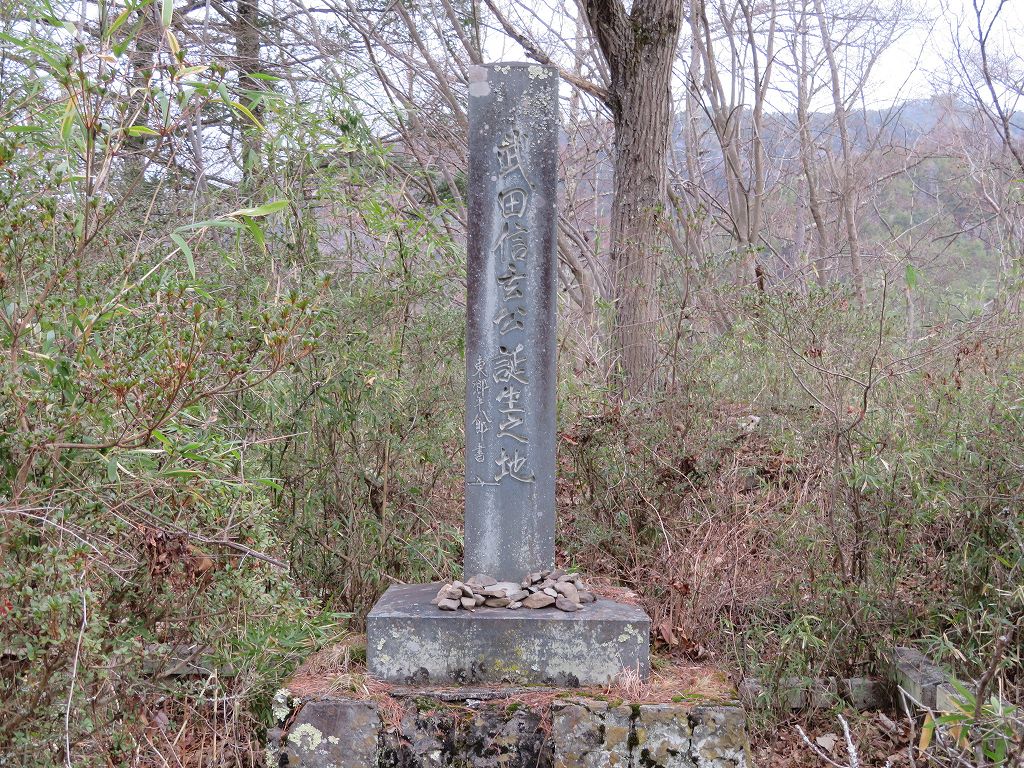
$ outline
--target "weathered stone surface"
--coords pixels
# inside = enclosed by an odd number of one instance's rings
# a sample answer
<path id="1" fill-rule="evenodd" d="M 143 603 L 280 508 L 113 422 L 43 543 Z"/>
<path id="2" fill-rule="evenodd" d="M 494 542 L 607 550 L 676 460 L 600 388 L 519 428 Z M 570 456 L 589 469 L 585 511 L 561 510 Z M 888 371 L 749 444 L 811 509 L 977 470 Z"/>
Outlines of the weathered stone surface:
<path id="1" fill-rule="evenodd" d="M 678 704 L 650 704 L 611 706 L 601 701 L 578 699 L 566 702 L 558 702 L 553 706 L 552 725 L 554 768 L 602 768 L 609 766 L 656 768 L 723 768 L 749 765 L 749 751 L 743 710 L 730 706 L 705 706 L 694 709 Z"/>
<path id="2" fill-rule="evenodd" d="M 225 677 L 235 676 L 235 669 L 230 665 L 216 665 L 214 658 L 215 654 L 212 647 L 198 644 L 181 644 L 170 646 L 154 644 L 146 647 L 143 652 L 142 666 L 145 673 L 157 675 L 161 677 L 190 676 L 207 676 L 215 674 Z M 4 649 L 0 646 L 0 661 L 4 656 Z"/>
<path id="3" fill-rule="evenodd" d="M 892 705 L 892 693 L 891 686 L 884 681 L 866 677 L 857 677 L 841 680 L 840 689 L 844 699 L 859 711 L 875 709 L 886 709 Z"/>
<path id="4" fill-rule="evenodd" d="M 364 768 L 378 764 L 378 740 L 381 724 L 376 708 L 372 705 L 364 702 L 339 699 L 310 702 L 302 706 L 280 743 L 279 766 L 290 768 Z"/>
<path id="5" fill-rule="evenodd" d="M 559 686 L 602 685 L 611 681 L 624 669 L 638 669 L 645 679 L 649 671 L 649 618 L 638 608 L 601 599 L 578 612 L 498 610 L 439 612 L 428 601 L 438 588 L 437 584 L 392 586 L 369 614 L 367 624 L 369 672 L 378 679 L 405 684 L 497 682 L 554 684 Z"/>
<path id="6" fill-rule="evenodd" d="M 739 682 L 737 689 L 737 693 L 740 700 L 744 706 L 754 709 L 758 708 L 764 704 L 767 694 L 760 680 L 755 677 L 746 677 Z"/>
<path id="7" fill-rule="evenodd" d="M 441 707 L 434 709 L 421 708 L 403 718 L 399 732 L 386 732 L 381 735 L 382 748 L 379 761 L 367 768 L 452 768 L 466 766 L 486 768 L 543 768 L 550 765 L 550 751 L 543 734 L 540 714 L 523 708 L 510 712 L 507 707 L 494 705 L 477 707 Z"/>
<path id="8" fill-rule="evenodd" d="M 789 677 L 780 679 L 776 688 L 769 689 L 756 677 L 742 679 L 737 688 L 740 701 L 746 706 L 752 708 L 778 705 L 795 711 L 801 710 L 829 708 L 834 706 L 839 695 L 858 711 L 888 708 L 892 703 L 892 687 L 887 681 L 864 677 L 841 679 L 830 678 L 813 679 Z"/>
<path id="9" fill-rule="evenodd" d="M 437 592 L 437 600 L 459 600 L 463 595 L 462 590 L 451 585 L 445 585 Z"/>
<path id="10" fill-rule="evenodd" d="M 269 744 L 268 765 L 314 768 L 345 768 L 356 765 L 372 768 L 622 768 L 737 768 L 750 764 L 743 711 L 731 705 L 704 705 L 694 708 L 681 704 L 614 704 L 588 697 L 556 700 L 549 704 L 529 704 L 515 698 L 526 691 L 510 692 L 508 699 L 477 700 L 477 696 L 493 694 L 494 690 L 449 689 L 441 700 L 428 690 L 407 689 L 388 705 L 392 724 L 384 727 L 372 703 L 337 699 L 306 702 L 286 732 L 275 730 L 267 735 L 281 742 L 281 751 L 275 752 L 276 741 Z M 405 709 L 396 724 L 394 712 L 396 705 Z M 303 743 L 301 754 L 292 744 Z"/>
<path id="11" fill-rule="evenodd" d="M 837 705 L 840 695 L 840 686 L 835 677 L 821 677 L 809 682 L 805 695 L 807 709 L 827 709 Z"/>
<path id="12" fill-rule="evenodd" d="M 936 691 L 935 711 L 944 714 L 957 713 L 965 710 L 969 711 L 973 711 L 973 707 L 964 701 L 964 697 L 960 694 L 952 684 L 947 681 L 937 686 Z"/>
<path id="13" fill-rule="evenodd" d="M 541 609 L 551 605 L 555 602 L 555 598 L 542 592 L 539 592 L 532 594 L 523 600 L 524 607 L 532 609 Z"/>
<path id="14" fill-rule="evenodd" d="M 911 704 L 922 706 L 934 710 L 936 702 L 936 689 L 941 684 L 947 682 L 947 677 L 944 671 L 916 649 L 905 647 L 899 647 L 894 650 L 893 659 L 893 676 L 896 683 L 911 699 Z"/>
<path id="15" fill-rule="evenodd" d="M 721 768 L 725 766 L 743 766 L 749 763 L 749 743 L 746 731 L 746 720 L 744 711 L 740 707 L 728 706 L 699 706 L 690 711 L 689 718 L 692 729 L 691 744 L 691 753 L 696 768 Z"/>
<path id="16" fill-rule="evenodd" d="M 566 582 L 559 582 L 555 587 L 555 591 L 575 603 L 579 603 L 580 601 L 579 592 L 573 583 Z"/>
<path id="17" fill-rule="evenodd" d="M 694 761 L 691 752 L 692 743 L 691 738 L 692 732 L 688 714 L 684 715 L 679 705 L 661 704 L 639 706 L 639 716 L 635 722 L 636 740 L 636 748 L 640 754 L 638 765 L 647 766 L 653 765 L 665 768 L 692 768 Z"/>
<path id="18" fill-rule="evenodd" d="M 485 573 L 502 580 L 521 579 L 524 573 L 554 567 L 554 529 L 557 263 L 555 230 L 557 186 L 558 70 L 533 64 L 497 64 L 469 68 L 469 145 L 466 376 L 465 571 Z"/>
<path id="19" fill-rule="evenodd" d="M 580 605 L 565 597 L 560 596 L 555 599 L 555 604 L 558 609 L 565 612 L 574 612 L 580 610 Z"/>

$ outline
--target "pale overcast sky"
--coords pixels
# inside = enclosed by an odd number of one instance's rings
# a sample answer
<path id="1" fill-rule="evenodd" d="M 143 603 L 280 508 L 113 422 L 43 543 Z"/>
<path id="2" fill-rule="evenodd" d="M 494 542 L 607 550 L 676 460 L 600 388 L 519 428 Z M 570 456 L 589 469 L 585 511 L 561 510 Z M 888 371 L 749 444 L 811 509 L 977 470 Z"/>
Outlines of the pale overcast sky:
<path id="1" fill-rule="evenodd" d="M 909 25 L 898 40 L 880 59 L 874 69 L 865 96 L 868 107 L 880 108 L 892 104 L 894 100 L 925 98 L 942 89 L 948 62 L 954 54 L 953 38 L 959 28 L 965 41 L 969 41 L 975 21 L 972 0 L 912 0 L 921 19 L 920 24 Z M 517 4 L 523 11 L 518 21 L 535 28 L 556 22 L 563 40 L 575 38 L 575 4 L 570 0 L 527 0 Z M 1024 0 L 1005 0 L 993 37 L 1004 50 L 1013 51 L 1018 41 L 1024 40 Z M 494 31 L 487 35 L 484 46 L 493 61 L 526 60 L 520 47 L 500 32 Z M 989 18 L 999 5 L 998 0 L 978 0 L 985 18 Z M 779 97 L 775 108 L 787 109 L 785 98 Z M 775 78 L 776 86 L 785 90 L 783 78 Z"/>

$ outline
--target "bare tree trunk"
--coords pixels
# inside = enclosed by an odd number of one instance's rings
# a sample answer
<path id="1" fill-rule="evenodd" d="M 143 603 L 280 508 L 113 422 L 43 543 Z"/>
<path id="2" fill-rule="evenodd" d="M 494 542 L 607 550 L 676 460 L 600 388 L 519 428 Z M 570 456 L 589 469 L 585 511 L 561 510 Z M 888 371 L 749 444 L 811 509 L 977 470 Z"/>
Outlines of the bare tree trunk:
<path id="1" fill-rule="evenodd" d="M 866 302 L 866 291 L 857 220 L 858 196 L 852 158 L 853 147 L 848 128 L 847 112 L 842 93 L 842 82 L 834 47 L 826 21 L 822 0 L 813 0 L 823 47 L 829 67 L 836 124 L 840 135 L 842 158 L 842 169 L 840 177 L 839 202 L 841 214 L 844 221 L 849 250 L 851 270 L 858 302 L 863 307 Z"/>
<path id="2" fill-rule="evenodd" d="M 798 89 L 798 123 L 801 163 L 806 183 L 808 208 L 814 223 L 817 242 L 815 272 L 818 282 L 822 284 L 826 283 L 829 271 L 832 247 L 829 228 L 826 224 L 824 208 L 820 195 L 818 171 L 815 159 L 815 150 L 810 131 L 809 98 L 806 69 L 800 73 Z M 806 38 L 803 47 L 806 49 Z"/>
<path id="3" fill-rule="evenodd" d="M 807 207 L 805 190 L 806 180 L 800 178 L 797 183 L 796 198 L 796 204 L 793 239 L 793 251 L 790 268 L 798 273 L 799 290 L 803 295 L 808 292 L 810 264 L 806 242 L 806 221 Z"/>
<path id="4" fill-rule="evenodd" d="M 703 66 L 703 87 L 698 95 L 707 100 L 706 108 L 722 153 L 728 202 L 728 213 L 735 251 L 741 256 L 737 266 L 737 282 L 747 285 L 759 284 L 763 269 L 757 258 L 762 226 L 762 206 L 766 188 L 766 162 L 763 137 L 764 106 L 774 61 L 776 3 L 772 0 L 756 11 L 766 16 L 767 22 L 759 32 L 753 4 L 744 0 L 737 3 L 721 2 L 716 6 L 717 20 L 724 33 L 729 63 L 723 77 L 716 51 L 715 31 L 705 0 L 694 0 L 690 21 L 694 42 L 700 52 Z M 690 89 L 699 88 L 695 78 L 691 78 Z M 752 94 L 747 95 L 748 81 Z"/>
<path id="5" fill-rule="evenodd" d="M 260 80 L 252 75 L 261 72 L 260 55 L 259 0 L 237 0 L 234 28 L 236 65 L 239 75 L 239 88 L 244 92 L 239 94 L 239 101 L 246 106 L 257 120 L 261 120 L 264 111 L 260 99 L 245 95 L 244 91 L 254 92 L 261 89 Z M 243 137 L 241 142 L 243 177 L 242 187 L 244 193 L 251 189 L 253 177 L 258 175 L 260 167 L 260 140 L 258 131 L 252 130 L 253 126 L 245 126 L 242 133 Z"/>
<path id="6" fill-rule="evenodd" d="M 679 0 L 635 0 L 628 14 L 621 0 L 585 0 L 584 6 L 589 24 L 597 39 L 611 75 L 609 102 L 615 127 L 614 191 L 610 235 L 613 291 L 617 309 L 614 342 L 619 359 L 623 394 L 635 394 L 655 385 L 660 313 L 658 294 L 658 265 L 666 216 L 667 158 L 672 127 L 671 76 L 683 9 Z"/>

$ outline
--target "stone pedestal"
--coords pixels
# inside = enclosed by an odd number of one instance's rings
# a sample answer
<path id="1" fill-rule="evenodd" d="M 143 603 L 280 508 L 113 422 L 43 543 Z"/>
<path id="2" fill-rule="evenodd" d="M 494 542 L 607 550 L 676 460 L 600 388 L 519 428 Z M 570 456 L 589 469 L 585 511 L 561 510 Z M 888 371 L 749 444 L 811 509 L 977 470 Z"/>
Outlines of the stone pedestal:
<path id="1" fill-rule="evenodd" d="M 559 87 L 557 68 L 527 63 L 506 63 L 470 67 L 468 118 L 469 151 L 466 361 L 466 439 L 464 565 L 467 576 L 478 575 L 516 584 L 530 573 L 551 571 L 555 560 L 557 218 Z M 430 603 L 440 584 L 392 587 L 368 614 L 368 667 L 378 680 L 408 684 L 496 683 L 549 684 L 571 687 L 609 684 L 626 669 L 648 678 L 650 620 L 640 609 L 599 599 L 577 611 L 483 608 L 445 613 Z"/>
<path id="2" fill-rule="evenodd" d="M 449 612 L 440 611 L 430 603 L 441 584 L 392 586 L 369 613 L 367 624 L 367 658 L 370 675 L 392 683 L 423 685 L 488 683 L 545 684 L 566 687 L 609 684 L 624 670 L 636 671 L 644 679 L 648 678 L 650 620 L 641 609 L 601 599 L 571 614 L 550 608 L 540 610 L 496 608 Z"/>

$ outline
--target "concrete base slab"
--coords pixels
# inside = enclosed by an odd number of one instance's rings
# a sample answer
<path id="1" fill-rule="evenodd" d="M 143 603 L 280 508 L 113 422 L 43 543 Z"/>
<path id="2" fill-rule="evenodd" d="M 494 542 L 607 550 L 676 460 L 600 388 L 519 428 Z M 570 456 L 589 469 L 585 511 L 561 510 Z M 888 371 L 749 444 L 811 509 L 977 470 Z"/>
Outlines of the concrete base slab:
<path id="1" fill-rule="evenodd" d="M 431 603 L 441 583 L 392 586 L 369 613 L 367 623 L 367 660 L 369 673 L 377 679 L 407 685 L 496 683 L 517 684 L 541 684 L 568 687 L 609 684 L 626 669 L 638 673 L 643 680 L 648 678 L 650 618 L 639 608 L 601 599 L 572 614 L 553 609 L 528 609 L 482 608 L 472 611 L 441 612 Z"/>

